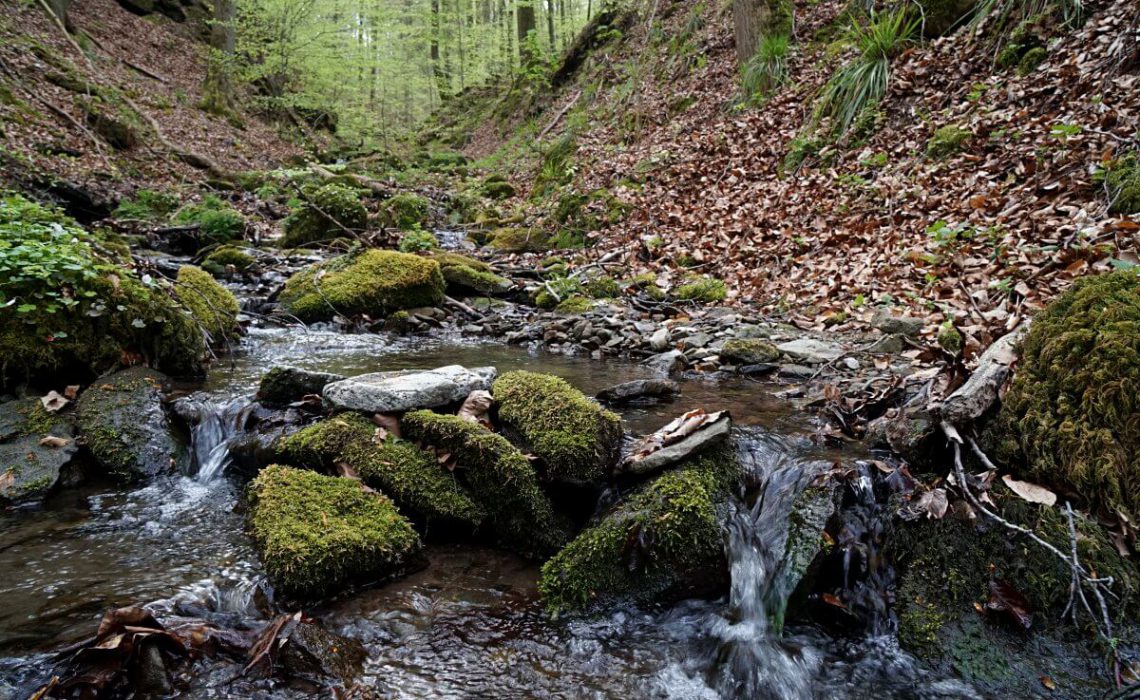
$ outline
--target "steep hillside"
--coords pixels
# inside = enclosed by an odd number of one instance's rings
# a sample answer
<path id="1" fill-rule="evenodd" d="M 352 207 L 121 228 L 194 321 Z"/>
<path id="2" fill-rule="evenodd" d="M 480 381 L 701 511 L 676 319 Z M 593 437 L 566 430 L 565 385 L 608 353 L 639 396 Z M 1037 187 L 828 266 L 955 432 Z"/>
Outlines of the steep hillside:
<path id="1" fill-rule="evenodd" d="M 757 312 L 817 328 L 868 319 L 873 304 L 903 305 L 925 317 L 929 336 L 947 319 L 965 333 L 968 356 L 984 346 L 1082 275 L 1136 262 L 1137 224 L 1122 211 L 1110 210 L 1110 194 L 1097 172 L 1135 149 L 1140 126 L 1140 8 L 1127 1 L 1091 3 L 1082 25 L 1071 28 L 1048 18 L 1011 28 L 990 20 L 933 40 L 916 40 L 891 62 L 889 88 L 877 107 L 864 111 L 848 135 L 836 139 L 811 124 L 821 91 L 834 71 L 857 55 L 846 35 L 852 20 L 848 2 L 795 2 L 795 25 L 783 83 L 766 97 L 743 96 L 734 45 L 732 13 L 725 4 L 679 0 L 630 9 L 621 32 L 603 26 L 589 56 L 550 107 L 526 118 L 504 110 L 471 133 L 468 148 L 476 156 L 513 157 L 522 182 L 537 176 L 530 200 L 548 227 L 565 226 L 554 213 L 567 195 L 605 189 L 628 205 L 629 214 L 592 232 L 591 254 L 655 272 L 673 283 L 692 272 L 711 273 L 729 282 L 731 299 L 754 304 Z M 1017 40 L 1042 47 L 1015 66 L 1025 49 L 1014 46 Z M 555 163 L 555 152 L 573 154 Z M 528 146 L 540 134 L 540 148 Z"/>

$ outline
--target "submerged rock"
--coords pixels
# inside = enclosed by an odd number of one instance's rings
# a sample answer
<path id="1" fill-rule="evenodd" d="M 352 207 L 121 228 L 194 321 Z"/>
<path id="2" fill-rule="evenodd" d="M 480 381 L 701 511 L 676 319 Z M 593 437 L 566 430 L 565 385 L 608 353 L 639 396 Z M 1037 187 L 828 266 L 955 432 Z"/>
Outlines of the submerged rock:
<path id="1" fill-rule="evenodd" d="M 488 518 L 497 538 L 508 547 L 527 556 L 549 556 L 569 539 L 567 523 L 555 512 L 549 499 L 539 486 L 536 472 L 528 459 L 505 438 L 458 416 L 437 414 L 430 411 L 418 411 L 406 414 L 400 424 L 407 438 L 433 447 L 449 454 L 455 461 L 455 471 L 486 510 Z"/>
<path id="2" fill-rule="evenodd" d="M 671 402 L 680 394 L 679 384 L 670 380 L 635 380 L 613 386 L 603 390 L 597 394 L 597 399 L 602 402 L 613 405 Z"/>
<path id="3" fill-rule="evenodd" d="M 29 398 L 0 404 L 0 502 L 19 502 L 44 497 L 60 480 L 61 476 L 78 452 L 73 422 L 65 417 L 47 412 L 39 399 Z"/>
<path id="4" fill-rule="evenodd" d="M 658 373 L 666 377 L 680 371 L 685 368 L 686 362 L 684 353 L 680 350 L 675 349 L 670 351 L 664 352 L 650 357 L 643 361 L 643 364 Z"/>
<path id="5" fill-rule="evenodd" d="M 619 417 L 587 399 L 585 395 L 558 377 L 523 371 L 508 372 L 494 382 L 492 392 L 499 406 L 499 418 L 510 430 L 518 435 L 527 448 L 541 458 L 545 467 L 545 477 L 552 481 L 576 485 L 599 484 L 607 478 L 620 453 L 623 430 Z"/>
<path id="6" fill-rule="evenodd" d="M 376 427 L 362 415 L 346 414 L 322 421 L 286 437 L 278 445 L 283 458 L 291 464 L 308 468 L 333 470 L 341 461 L 352 468 L 366 484 L 392 497 L 400 508 L 409 512 L 424 524 L 461 525 L 470 530 L 478 526 L 485 516 L 484 511 L 457 482 L 435 456 L 404 440 L 391 436 L 378 440 L 374 438 Z"/>
<path id="7" fill-rule="evenodd" d="M 286 366 L 279 366 L 271 369 L 262 377 L 257 394 L 257 400 L 268 406 L 284 406 L 308 395 L 320 395 L 327 384 L 345 379 L 343 375 L 308 370 Z"/>
<path id="8" fill-rule="evenodd" d="M 705 453 L 649 483 L 612 508 L 599 522 L 580 533 L 576 538 L 543 566 L 538 588 L 547 609 L 554 614 L 606 608 L 627 600 L 660 603 L 691 596 L 716 594 L 727 588 L 728 574 L 724 551 L 725 536 L 718 507 L 739 477 L 740 468 L 730 445 Z"/>
<path id="9" fill-rule="evenodd" d="M 498 372 L 494 367 L 466 368 L 459 365 L 451 365 L 429 370 L 403 370 L 365 374 L 330 383 L 323 388 L 323 396 L 335 409 L 360 411 L 368 413 L 396 413 L 422 408 L 434 408 L 463 401 L 472 391 L 489 389 Z"/>
<path id="10" fill-rule="evenodd" d="M 249 528 L 271 581 L 286 595 L 299 598 L 317 598 L 332 595 L 351 583 L 374 579 L 386 579 L 403 573 L 422 545 L 411 524 L 383 494 L 365 491 L 357 480 L 320 475 L 312 471 L 274 465 L 263 470 L 248 486 Z"/>
<path id="11" fill-rule="evenodd" d="M 145 368 L 137 367 L 122 371 L 101 379 L 84 391 L 77 404 L 78 427 L 84 441 L 94 458 L 109 475 L 120 481 L 132 481 L 150 477 L 172 470 L 181 451 L 174 438 L 162 401 L 169 380 L 164 374 Z"/>

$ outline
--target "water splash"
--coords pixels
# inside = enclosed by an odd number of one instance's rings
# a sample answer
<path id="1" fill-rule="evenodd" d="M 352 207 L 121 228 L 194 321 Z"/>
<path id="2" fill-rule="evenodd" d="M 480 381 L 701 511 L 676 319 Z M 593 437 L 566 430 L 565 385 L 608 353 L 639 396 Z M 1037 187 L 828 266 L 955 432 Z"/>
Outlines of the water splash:
<path id="1" fill-rule="evenodd" d="M 229 447 L 230 439 L 242 434 L 255 405 L 249 397 L 238 397 L 225 400 L 216 400 L 195 395 L 182 400 L 178 409 L 179 413 L 191 423 L 191 447 L 192 465 L 197 467 L 196 478 L 199 483 L 208 484 L 221 474 L 232 461 Z"/>

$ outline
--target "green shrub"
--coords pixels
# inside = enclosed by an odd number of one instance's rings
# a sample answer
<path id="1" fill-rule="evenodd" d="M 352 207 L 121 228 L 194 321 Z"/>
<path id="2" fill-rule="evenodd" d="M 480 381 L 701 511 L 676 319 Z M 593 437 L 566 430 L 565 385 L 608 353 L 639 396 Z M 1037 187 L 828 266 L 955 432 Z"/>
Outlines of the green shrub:
<path id="1" fill-rule="evenodd" d="M 246 219 L 228 204 L 215 195 L 207 195 L 201 202 L 183 207 L 175 216 L 175 222 L 179 224 L 199 224 L 202 240 L 206 243 L 223 243 L 243 237 L 246 225 Z"/>
<path id="2" fill-rule="evenodd" d="M 1078 494 L 1092 506 L 1110 513 L 1117 509 L 1133 521 L 1140 515 L 1140 392 L 1140 275 L 1131 269 L 1081 279 L 1037 317 L 1021 345 L 1021 360 L 996 420 L 987 431 L 987 441 L 995 447 L 998 460 L 1023 465 L 1023 472 L 1028 478 Z"/>
<path id="3" fill-rule="evenodd" d="M 170 192 L 160 192 L 144 189 L 136 192 L 134 198 L 122 200 L 112 215 L 118 219 L 153 221 L 159 221 L 167 219 L 179 206 L 181 202 L 177 194 Z"/>
<path id="4" fill-rule="evenodd" d="M 762 37 L 754 56 L 746 62 L 742 69 L 742 89 L 746 98 L 757 103 L 787 81 L 787 56 L 790 45 L 790 37 L 786 34 L 771 34 Z"/>
<path id="5" fill-rule="evenodd" d="M 439 247 L 438 239 L 431 231 L 413 230 L 404 234 L 400 240 L 398 247 L 399 251 L 408 253 L 432 250 Z"/>

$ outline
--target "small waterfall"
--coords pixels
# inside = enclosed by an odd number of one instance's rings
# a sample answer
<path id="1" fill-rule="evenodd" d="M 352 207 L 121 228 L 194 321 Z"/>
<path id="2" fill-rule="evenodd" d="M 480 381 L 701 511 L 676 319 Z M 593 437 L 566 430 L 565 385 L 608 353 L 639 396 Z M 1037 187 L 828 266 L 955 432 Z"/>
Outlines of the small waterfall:
<path id="1" fill-rule="evenodd" d="M 224 471 L 231 461 L 229 446 L 230 439 L 242 433 L 255 406 L 252 400 L 246 397 L 238 397 L 219 402 L 211 399 L 192 396 L 180 401 L 177 411 L 191 424 L 191 445 L 192 465 L 197 467 L 196 478 L 199 483 L 209 483 Z"/>

